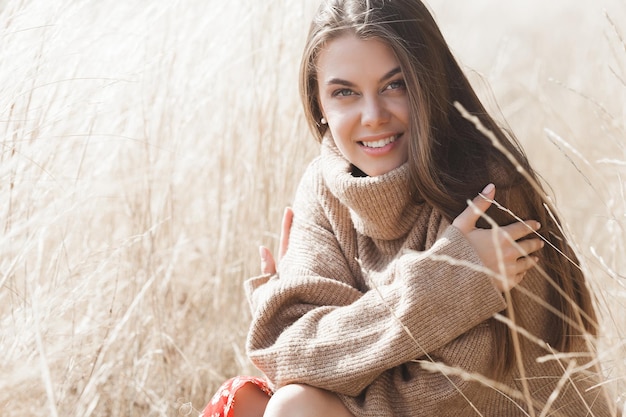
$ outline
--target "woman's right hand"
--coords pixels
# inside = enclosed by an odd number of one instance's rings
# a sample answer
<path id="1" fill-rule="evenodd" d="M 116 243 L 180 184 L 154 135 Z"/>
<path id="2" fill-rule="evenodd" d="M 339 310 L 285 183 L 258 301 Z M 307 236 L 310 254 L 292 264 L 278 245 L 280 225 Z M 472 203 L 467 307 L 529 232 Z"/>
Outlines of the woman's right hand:
<path id="1" fill-rule="evenodd" d="M 524 222 L 518 222 L 505 226 L 488 229 L 481 229 L 476 227 L 476 223 L 491 205 L 495 195 L 495 188 L 494 184 L 489 184 L 455 220 L 451 223 L 462 232 L 474 248 L 484 265 L 493 272 L 491 278 L 493 283 L 499 291 L 504 292 L 509 290 L 519 284 L 528 270 L 535 266 L 538 261 L 538 257 L 530 255 L 544 247 L 544 242 L 538 238 L 522 239 L 542 227 L 537 221 L 531 220 Z"/>
<path id="2" fill-rule="evenodd" d="M 293 211 L 290 207 L 286 207 L 283 215 L 279 245 L 279 261 L 284 255 L 288 248 L 290 231 L 293 219 Z M 261 261 L 261 270 L 262 274 L 268 274 L 272 275 L 276 273 L 277 269 L 277 264 L 271 252 L 268 248 L 261 246 L 259 249 Z"/>

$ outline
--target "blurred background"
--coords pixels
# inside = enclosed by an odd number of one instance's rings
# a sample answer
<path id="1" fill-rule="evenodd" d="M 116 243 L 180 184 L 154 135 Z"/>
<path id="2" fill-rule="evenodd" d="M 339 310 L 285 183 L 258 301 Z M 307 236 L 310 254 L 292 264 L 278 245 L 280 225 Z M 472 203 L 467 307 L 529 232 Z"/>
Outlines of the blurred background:
<path id="1" fill-rule="evenodd" d="M 317 0 L 156 1 L 0 0 L 0 367 L 0 408 L 3 416 L 196 416 L 223 380 L 240 373 L 257 373 L 245 357 L 244 341 L 250 316 L 241 283 L 259 271 L 258 245 L 276 248 L 282 209 L 290 203 L 301 173 L 318 151 L 302 117 L 297 88 L 299 57 Z M 546 182 L 580 254 L 602 316 L 599 352 L 610 390 L 623 402 L 626 383 L 626 180 L 626 4 L 621 0 L 522 0 L 429 1 L 430 6 L 452 48 L 487 105 L 501 122 L 511 127 Z"/>

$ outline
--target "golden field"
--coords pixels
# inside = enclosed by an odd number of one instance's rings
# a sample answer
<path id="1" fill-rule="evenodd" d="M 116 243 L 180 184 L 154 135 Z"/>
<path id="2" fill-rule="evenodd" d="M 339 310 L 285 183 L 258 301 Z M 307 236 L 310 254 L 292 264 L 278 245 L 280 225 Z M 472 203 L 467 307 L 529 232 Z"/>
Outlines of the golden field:
<path id="1" fill-rule="evenodd" d="M 301 47 L 317 0 L 152 1 L 0 0 L 0 416 L 195 416 L 223 380 L 237 374 L 255 372 L 243 352 L 249 314 L 241 283 L 259 271 L 258 245 L 276 247 L 282 209 L 289 204 L 301 173 L 318 149 L 303 120 L 296 88 Z M 626 401 L 626 5 L 622 0 L 429 1 L 447 39 L 491 109 L 512 128 L 547 184 L 581 256 L 602 317 L 599 353 L 609 387 L 617 401 Z"/>

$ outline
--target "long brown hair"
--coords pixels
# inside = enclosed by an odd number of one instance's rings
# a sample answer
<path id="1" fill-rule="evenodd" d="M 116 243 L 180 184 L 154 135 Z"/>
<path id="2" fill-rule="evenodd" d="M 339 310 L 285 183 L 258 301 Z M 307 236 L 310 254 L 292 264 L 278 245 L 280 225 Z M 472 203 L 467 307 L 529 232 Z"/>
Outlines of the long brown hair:
<path id="1" fill-rule="evenodd" d="M 325 44 L 346 33 L 352 33 L 362 39 L 376 38 L 388 44 L 398 58 L 407 88 L 411 117 L 409 128 L 413 139 L 409 145 L 409 160 L 412 183 L 411 194 L 416 201 L 429 203 L 451 221 L 465 209 L 467 200 L 476 196 L 490 181 L 496 185 L 498 202 L 521 218 L 538 220 L 542 225 L 541 234 L 548 243 L 541 253 L 541 266 L 562 291 L 553 288 L 548 302 L 562 314 L 552 316 L 560 330 L 547 342 L 560 351 L 571 351 L 578 346 L 572 336 L 586 334 L 596 335 L 596 318 L 591 297 L 574 251 L 567 242 L 554 212 L 542 189 L 536 175 L 516 140 L 496 123 L 483 106 L 450 50 L 436 23 L 425 5 L 417 0 L 326 0 L 322 4 L 312 22 L 301 65 L 300 90 L 307 120 L 317 139 L 321 141 L 328 127 L 320 123 L 322 117 L 316 77 L 316 61 L 320 50 Z M 505 324 L 492 320 L 498 346 L 494 359 L 495 375 L 502 375 L 512 368 L 515 359 L 511 331 Z M 498 148 L 454 107 L 457 102 L 493 134 L 504 150 Z M 516 219 L 505 211 L 492 206 L 487 213 L 499 225 L 511 224 Z M 479 227 L 489 228 L 488 223 L 479 221 Z"/>

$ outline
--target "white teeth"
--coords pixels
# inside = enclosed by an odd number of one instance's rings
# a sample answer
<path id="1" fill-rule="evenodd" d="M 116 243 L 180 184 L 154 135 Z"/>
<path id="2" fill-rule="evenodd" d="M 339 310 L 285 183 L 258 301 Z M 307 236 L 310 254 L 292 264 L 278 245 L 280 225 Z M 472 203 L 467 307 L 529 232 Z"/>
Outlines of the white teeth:
<path id="1" fill-rule="evenodd" d="M 398 135 L 394 135 L 385 139 L 377 140 L 379 141 L 362 142 L 363 145 L 370 148 L 381 148 L 393 142 L 397 139 Z"/>

